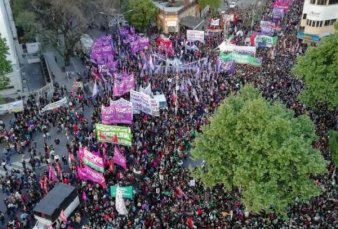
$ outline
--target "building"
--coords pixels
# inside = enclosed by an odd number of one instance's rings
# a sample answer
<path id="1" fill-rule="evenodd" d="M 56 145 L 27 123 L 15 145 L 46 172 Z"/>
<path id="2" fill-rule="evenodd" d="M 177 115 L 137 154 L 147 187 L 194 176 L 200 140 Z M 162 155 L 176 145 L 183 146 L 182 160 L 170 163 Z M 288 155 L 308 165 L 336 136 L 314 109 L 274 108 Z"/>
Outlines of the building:
<path id="1" fill-rule="evenodd" d="M 12 66 L 12 71 L 6 75 L 9 79 L 10 83 L 8 87 L 0 92 L 0 94 L 5 96 L 8 95 L 18 94 L 18 93 L 22 92 L 22 88 L 21 69 L 17 51 L 18 49 L 18 45 L 17 34 L 13 18 L 9 0 L 0 0 L 0 31 L 1 37 L 6 39 L 6 43 L 9 48 L 9 53 L 7 57 L 11 62 Z"/>
<path id="2" fill-rule="evenodd" d="M 200 10 L 196 0 L 177 0 L 175 1 L 153 1 L 155 6 L 158 8 L 159 12 L 157 19 L 157 24 L 158 28 L 161 28 L 164 33 L 177 32 L 179 31 L 181 26 L 187 27 L 191 29 L 202 29 L 204 20 L 200 16 Z"/>
<path id="3" fill-rule="evenodd" d="M 303 40 L 308 43 L 317 42 L 323 37 L 327 36 L 334 33 L 334 25 L 338 18 L 338 0 L 305 0 L 304 3 L 303 12 L 300 25 L 300 28 L 297 34 L 298 38 Z"/>

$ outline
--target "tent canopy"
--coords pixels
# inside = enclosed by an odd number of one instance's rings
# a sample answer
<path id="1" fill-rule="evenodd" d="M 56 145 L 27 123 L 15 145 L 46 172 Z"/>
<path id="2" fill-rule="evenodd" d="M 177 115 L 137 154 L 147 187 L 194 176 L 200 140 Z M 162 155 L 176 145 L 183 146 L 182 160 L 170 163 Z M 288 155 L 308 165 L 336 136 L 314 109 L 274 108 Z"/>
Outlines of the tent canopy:
<path id="1" fill-rule="evenodd" d="M 60 183 L 56 185 L 55 186 L 38 204 L 37 204 L 33 210 L 34 213 L 43 214 L 49 216 L 53 216 L 55 215 L 59 216 L 60 212 L 62 209 L 60 208 L 63 202 L 70 197 L 73 192 L 76 191 L 76 188 L 72 186 L 64 184 L 65 183 Z"/>
<path id="2" fill-rule="evenodd" d="M 186 16 L 181 19 L 180 22 L 181 25 L 186 27 L 190 29 L 197 30 L 202 30 L 202 29 L 204 25 L 204 19 L 202 18 L 190 16 Z"/>

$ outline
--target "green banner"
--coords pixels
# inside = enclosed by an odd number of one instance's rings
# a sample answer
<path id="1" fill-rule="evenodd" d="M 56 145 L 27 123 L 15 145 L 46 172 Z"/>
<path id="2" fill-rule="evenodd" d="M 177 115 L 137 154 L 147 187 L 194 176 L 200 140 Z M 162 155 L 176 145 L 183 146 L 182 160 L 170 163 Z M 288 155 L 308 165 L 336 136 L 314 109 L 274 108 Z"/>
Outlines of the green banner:
<path id="1" fill-rule="evenodd" d="M 132 199 L 133 197 L 133 187 L 131 186 L 127 186 L 125 187 L 118 187 L 120 188 L 122 192 L 122 196 L 125 198 L 127 198 Z M 110 192 L 112 197 L 115 197 L 116 196 L 116 192 L 117 186 L 110 186 Z"/>
<path id="2" fill-rule="evenodd" d="M 239 64 L 247 64 L 257 66 L 261 66 L 262 63 L 260 59 L 254 57 L 249 55 L 240 54 L 236 53 L 232 53 L 226 54 L 221 52 L 220 57 L 223 61 L 234 61 Z"/>
<path id="3" fill-rule="evenodd" d="M 132 136 L 130 127 L 117 126 L 113 126 L 100 124 L 96 124 L 95 127 L 98 141 L 103 142 L 108 142 L 117 144 L 121 145 L 130 146 L 132 145 Z"/>
<path id="4" fill-rule="evenodd" d="M 277 36 L 273 37 L 265 35 L 256 35 L 255 40 L 255 45 L 259 47 L 272 47 L 276 45 L 278 40 Z"/>

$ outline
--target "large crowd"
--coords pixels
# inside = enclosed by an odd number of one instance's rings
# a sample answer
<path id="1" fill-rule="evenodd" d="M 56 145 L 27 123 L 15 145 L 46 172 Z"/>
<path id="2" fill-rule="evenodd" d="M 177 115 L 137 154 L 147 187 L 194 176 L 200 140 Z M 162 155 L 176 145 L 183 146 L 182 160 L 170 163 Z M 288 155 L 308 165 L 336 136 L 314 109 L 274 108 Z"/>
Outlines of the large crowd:
<path id="1" fill-rule="evenodd" d="M 99 94 L 93 98 L 80 89 L 71 96 L 65 87 L 57 86 L 51 99 L 47 95 L 37 98 L 32 95 L 28 98 L 23 112 L 15 113 L 15 117 L 8 126 L 1 122 L 5 147 L 2 156 L 2 166 L 6 171 L 12 154 L 23 154 L 28 151 L 30 168 L 26 168 L 24 172 L 8 171 L 8 175 L 1 178 L 2 189 L 5 196 L 6 213 L 0 212 L 0 227 L 5 228 L 5 214 L 9 219 L 7 228 L 33 228 L 32 210 L 35 205 L 45 194 L 39 183 L 40 177 L 45 175 L 35 173 L 41 164 L 54 163 L 58 160 L 64 162 L 62 176 L 58 176 L 59 181 L 78 187 L 81 205 L 77 212 L 85 220 L 87 228 L 190 228 L 338 228 L 338 213 L 336 177 L 332 177 L 334 165 L 329 165 L 329 173 L 316 179 L 316 183 L 323 188 L 324 192 L 307 203 L 295 203 L 288 211 L 289 220 L 283 219 L 272 213 L 251 214 L 245 211 L 237 192 L 225 193 L 221 185 L 210 190 L 203 187 L 198 181 L 194 182 L 184 162 L 189 155 L 192 141 L 197 134 L 201 133 L 201 127 L 208 122 L 208 118 L 227 95 L 238 90 L 246 83 L 252 83 L 261 90 L 264 97 L 270 100 L 280 100 L 295 111 L 295 115 L 308 113 L 315 122 L 319 139 L 313 146 L 320 149 L 326 159 L 330 159 L 328 148 L 327 129 L 334 126 L 336 118 L 331 112 L 316 114 L 298 101 L 297 96 L 303 87 L 302 83 L 291 75 L 290 70 L 297 56 L 303 54 L 306 47 L 298 43 L 295 30 L 300 18 L 302 7 L 302 0 L 294 0 L 293 4 L 283 21 L 278 43 L 273 54 L 270 49 L 259 49 L 256 55 L 262 59 L 262 66 L 237 65 L 235 74 L 216 73 L 206 74 L 207 68 L 201 69 L 200 78 L 188 70 L 179 74 L 179 82 L 190 82 L 185 90 L 178 90 L 178 108 L 175 112 L 176 103 L 172 93 L 176 85 L 175 80 L 176 74 L 173 70 L 166 73 L 141 73 L 137 56 L 129 55 L 121 55 L 124 69 L 135 73 L 137 87 L 151 84 L 152 90 L 164 93 L 169 107 L 160 111 L 160 117 L 155 117 L 144 114 L 135 115 L 131 127 L 133 135 L 133 143 L 131 147 L 121 147 L 121 152 L 126 156 L 127 166 L 125 170 L 118 166 L 106 169 L 105 176 L 108 185 L 133 186 L 135 191 L 134 199 L 125 199 L 129 215 L 123 216 L 116 212 L 114 199 L 107 190 L 94 183 L 78 180 L 74 166 L 69 165 L 65 157 L 59 158 L 54 149 L 60 142 L 58 135 L 66 135 L 67 139 L 66 151 L 78 158 L 79 147 L 84 146 L 101 154 L 108 151 L 108 156 L 112 156 L 114 146 L 97 142 L 94 132 L 94 124 L 100 122 L 101 105 L 107 103 L 113 98 L 110 81 L 99 81 Z M 207 56 L 209 64 L 215 64 L 218 54 L 212 51 L 223 39 L 222 34 L 207 37 L 204 45 L 200 44 L 201 52 L 181 52 L 183 47 L 180 41 L 186 37 L 184 31 L 172 37 L 175 53 L 181 53 L 184 61 L 190 61 Z M 64 97 L 66 94 L 70 100 L 69 104 L 56 110 L 40 113 L 41 107 Z M 239 21 L 235 28 L 244 31 L 244 37 L 236 37 L 236 44 L 243 46 L 248 29 Z M 75 228 L 77 224 L 75 216 L 71 216 L 66 223 L 62 223 L 62 228 Z M 43 135 L 45 142 L 42 152 L 34 139 L 38 135 Z M 268 6 L 262 17 L 271 18 L 271 10 Z M 118 52 L 129 53 L 128 48 L 121 45 Z M 86 74 L 81 80 L 92 81 L 91 74 Z M 57 135 L 51 136 L 51 128 L 57 128 Z M 50 180 L 48 190 L 56 183 Z M 90 118 L 86 118 L 86 112 L 92 112 Z M 113 40 L 117 40 L 118 34 L 113 34 Z M 123 97 L 128 99 L 128 94 Z"/>

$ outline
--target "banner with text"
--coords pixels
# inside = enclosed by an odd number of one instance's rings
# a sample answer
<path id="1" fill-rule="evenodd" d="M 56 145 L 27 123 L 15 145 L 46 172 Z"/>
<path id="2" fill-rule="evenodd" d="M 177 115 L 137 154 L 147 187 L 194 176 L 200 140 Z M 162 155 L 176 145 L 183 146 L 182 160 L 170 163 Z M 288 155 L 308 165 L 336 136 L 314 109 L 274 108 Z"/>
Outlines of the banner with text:
<path id="1" fill-rule="evenodd" d="M 103 124 L 114 124 L 118 123 L 127 124 L 131 124 L 133 119 L 132 107 L 132 103 L 123 99 L 122 99 L 115 101 L 111 101 L 109 107 L 102 106 L 101 109 L 101 119 Z M 125 102 L 120 101 L 120 100 L 124 100 Z"/>
<path id="2" fill-rule="evenodd" d="M 17 112 L 20 112 L 24 110 L 23 101 L 24 100 L 20 100 L 18 101 L 12 102 L 0 105 L 0 114 L 10 112 L 8 113 L 15 112 L 13 113 Z"/>
<path id="3" fill-rule="evenodd" d="M 138 92 L 133 90 L 131 91 L 130 92 L 130 101 L 132 102 L 133 108 L 133 112 L 134 114 L 138 114 L 141 112 L 154 116 L 159 116 L 159 105 L 156 99 L 151 98 L 150 96 L 142 92 Z"/>
<path id="4" fill-rule="evenodd" d="M 121 96 L 126 93 L 133 89 L 134 89 L 135 85 L 134 75 L 132 74 L 122 73 L 124 74 L 115 74 L 114 81 L 113 92 L 114 96 Z"/>
<path id="5" fill-rule="evenodd" d="M 80 160 L 82 160 L 84 164 L 85 164 L 94 169 L 100 172 L 104 172 L 104 163 L 102 158 L 92 153 L 86 148 L 81 147 L 80 149 L 79 147 L 79 152 Z"/>
<path id="6" fill-rule="evenodd" d="M 260 59 L 254 57 L 249 55 L 244 55 L 235 53 L 231 53 L 227 54 L 221 53 L 220 58 L 224 61 L 234 61 L 239 64 L 247 64 L 257 66 L 261 66 L 262 63 Z"/>
<path id="7" fill-rule="evenodd" d="M 116 126 L 112 126 L 101 124 L 96 124 L 95 127 L 97 138 L 99 142 L 107 142 L 121 145 L 130 146 L 132 145 L 132 136 L 130 127 Z"/>
<path id="8" fill-rule="evenodd" d="M 87 166 L 81 167 L 78 166 L 77 169 L 77 174 L 79 179 L 84 180 L 89 180 L 99 184 L 104 188 L 108 187 L 106 185 L 105 179 L 103 174 L 92 169 Z"/>
<path id="9" fill-rule="evenodd" d="M 133 187 L 131 186 L 127 186 L 125 187 L 120 187 L 118 188 L 122 191 L 122 195 L 125 199 L 126 198 L 132 199 L 133 197 Z M 110 186 L 110 193 L 112 197 L 115 197 L 116 195 L 116 191 L 117 187 L 115 186 Z"/>
<path id="10" fill-rule="evenodd" d="M 204 43 L 204 31 L 194 30 L 187 30 L 187 40 L 190 41 L 199 41 L 203 43 Z"/>
<path id="11" fill-rule="evenodd" d="M 67 104 L 67 99 L 65 96 L 64 98 L 55 102 L 48 104 L 43 108 L 42 108 L 41 112 L 45 112 L 46 111 L 55 109 Z"/>

